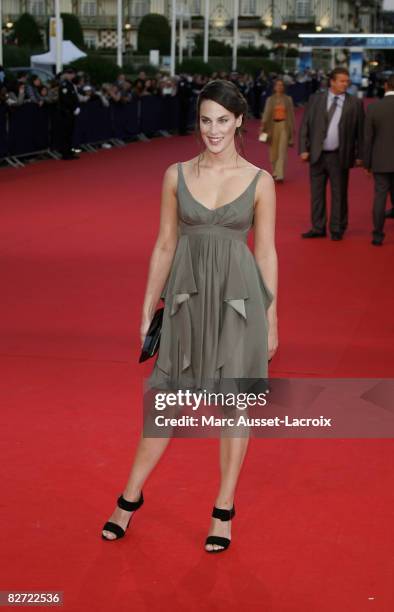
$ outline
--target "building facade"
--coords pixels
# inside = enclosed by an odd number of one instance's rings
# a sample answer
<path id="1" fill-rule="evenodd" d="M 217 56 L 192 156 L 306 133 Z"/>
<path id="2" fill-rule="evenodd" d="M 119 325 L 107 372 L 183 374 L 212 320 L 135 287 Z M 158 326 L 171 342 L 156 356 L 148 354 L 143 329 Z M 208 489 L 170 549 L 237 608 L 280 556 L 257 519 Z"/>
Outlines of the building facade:
<path id="1" fill-rule="evenodd" d="M 279 31 L 282 42 L 294 43 L 298 31 L 365 32 L 378 32 L 383 0 L 291 0 L 239 0 L 239 44 L 258 46 L 262 44 L 272 46 L 271 32 Z M 117 0 L 61 0 L 61 12 L 72 13 L 79 17 L 82 27 L 86 44 L 91 48 L 114 47 L 116 43 Z M 143 16 L 149 13 L 160 13 L 171 19 L 171 0 L 123 0 L 123 26 L 125 47 L 136 49 L 138 24 Z M 204 22 L 205 0 L 177 0 L 178 25 L 182 19 L 182 30 L 181 43 L 183 48 L 191 48 L 195 34 L 203 32 Z M 3 22 L 13 23 L 24 11 L 32 14 L 43 29 L 49 16 L 53 15 L 54 0 L 3 0 Z M 209 14 L 210 20 L 210 37 L 231 44 L 234 7 L 234 0 L 210 0 Z"/>

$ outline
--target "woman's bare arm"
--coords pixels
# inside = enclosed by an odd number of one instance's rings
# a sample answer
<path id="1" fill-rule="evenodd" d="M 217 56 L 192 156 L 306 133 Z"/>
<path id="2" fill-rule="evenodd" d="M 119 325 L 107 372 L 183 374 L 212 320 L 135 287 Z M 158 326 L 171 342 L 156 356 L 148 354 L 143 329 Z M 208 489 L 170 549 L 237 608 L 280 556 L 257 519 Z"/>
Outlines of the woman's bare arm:
<path id="1" fill-rule="evenodd" d="M 256 187 L 256 195 L 254 231 L 254 255 L 265 283 L 273 295 L 273 300 L 267 312 L 269 328 L 269 359 L 274 355 L 278 345 L 277 320 L 278 264 L 275 242 L 276 198 L 274 181 L 270 173 L 264 172 L 258 181 Z"/>
<path id="2" fill-rule="evenodd" d="M 142 319 L 140 332 L 142 345 L 169 273 L 177 245 L 178 237 L 177 229 L 178 225 L 177 206 L 177 199 L 176 195 L 177 187 L 177 165 L 173 164 L 167 168 L 164 174 L 161 198 L 160 223 L 159 232 L 150 260 L 148 276 L 142 311 Z"/>

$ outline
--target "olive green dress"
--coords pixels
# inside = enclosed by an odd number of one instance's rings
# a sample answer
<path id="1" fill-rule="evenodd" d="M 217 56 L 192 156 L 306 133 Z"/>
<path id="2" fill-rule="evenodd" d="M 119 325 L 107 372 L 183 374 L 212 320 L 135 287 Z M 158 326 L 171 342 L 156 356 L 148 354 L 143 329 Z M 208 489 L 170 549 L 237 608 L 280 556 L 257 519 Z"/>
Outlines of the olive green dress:
<path id="1" fill-rule="evenodd" d="M 255 259 L 246 242 L 248 233 L 253 226 L 255 188 L 261 169 L 257 173 L 243 193 L 230 202 L 212 211 L 193 197 L 186 184 L 181 163 L 178 163 L 178 241 L 171 268 L 161 296 L 165 305 L 159 351 L 152 372 L 146 382 L 148 388 L 165 389 L 195 389 L 213 388 L 211 383 L 223 379 L 257 379 L 267 377 L 268 348 L 266 311 L 273 298 L 265 284 Z"/>

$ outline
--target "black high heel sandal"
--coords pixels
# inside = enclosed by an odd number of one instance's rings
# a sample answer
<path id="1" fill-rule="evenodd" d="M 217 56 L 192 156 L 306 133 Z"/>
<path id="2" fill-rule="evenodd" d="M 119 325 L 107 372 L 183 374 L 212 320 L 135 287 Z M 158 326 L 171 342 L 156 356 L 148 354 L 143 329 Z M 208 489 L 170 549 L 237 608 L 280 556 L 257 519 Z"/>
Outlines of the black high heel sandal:
<path id="1" fill-rule="evenodd" d="M 105 523 L 102 531 L 108 531 L 115 534 L 118 537 L 114 538 L 108 538 L 102 533 L 102 538 L 108 541 L 113 541 L 124 537 L 125 533 L 129 526 L 131 519 L 133 515 L 131 515 L 128 522 L 125 530 L 119 525 L 111 521 Z M 140 497 L 138 501 L 131 502 L 124 499 L 123 495 L 121 494 L 117 501 L 118 507 L 129 512 L 133 512 L 140 508 L 144 502 L 142 490 Z"/>
<path id="2" fill-rule="evenodd" d="M 205 545 L 210 544 L 215 544 L 220 546 L 223 548 L 208 550 L 205 546 L 205 551 L 209 553 L 216 553 L 221 552 L 227 549 L 232 541 L 228 538 L 217 536 L 211 535 L 206 538 Z M 232 519 L 235 515 L 235 507 L 234 505 L 230 510 L 217 508 L 216 506 L 213 507 L 212 516 L 213 518 L 217 518 L 223 521 L 228 521 Z"/>

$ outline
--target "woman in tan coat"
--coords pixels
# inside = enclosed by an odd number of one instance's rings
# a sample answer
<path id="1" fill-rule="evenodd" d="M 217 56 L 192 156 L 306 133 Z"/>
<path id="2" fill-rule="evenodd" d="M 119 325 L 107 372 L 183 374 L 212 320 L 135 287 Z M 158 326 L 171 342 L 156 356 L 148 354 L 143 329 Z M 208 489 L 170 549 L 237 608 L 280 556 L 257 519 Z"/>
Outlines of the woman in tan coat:
<path id="1" fill-rule="evenodd" d="M 274 82 L 274 93 L 267 99 L 261 122 L 261 132 L 268 133 L 267 142 L 269 145 L 269 151 L 270 161 L 272 165 L 272 175 L 277 182 L 283 182 L 287 155 L 287 147 L 293 145 L 294 141 L 295 119 L 293 102 L 291 97 L 285 94 L 285 85 L 283 80 L 279 78 Z"/>

